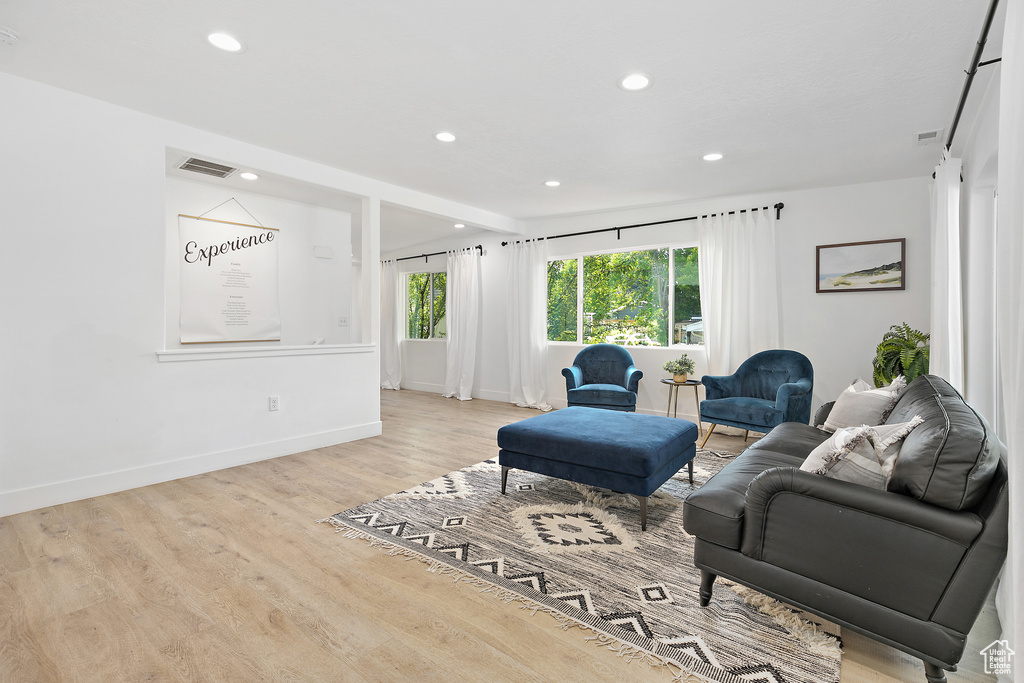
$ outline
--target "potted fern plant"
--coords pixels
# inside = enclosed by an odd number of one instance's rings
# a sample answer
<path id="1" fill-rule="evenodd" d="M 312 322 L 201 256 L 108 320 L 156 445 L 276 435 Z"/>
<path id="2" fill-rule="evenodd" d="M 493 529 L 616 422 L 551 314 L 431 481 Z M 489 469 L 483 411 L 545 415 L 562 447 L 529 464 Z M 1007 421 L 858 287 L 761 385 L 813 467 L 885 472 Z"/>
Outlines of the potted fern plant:
<path id="1" fill-rule="evenodd" d="M 686 382 L 688 374 L 694 372 L 695 366 L 695 362 L 684 353 L 680 358 L 668 361 L 664 364 L 663 369 L 673 374 L 673 380 L 677 382 Z"/>
<path id="2" fill-rule="evenodd" d="M 880 387 L 890 384 L 896 376 L 903 375 L 908 383 L 918 376 L 929 372 L 929 344 L 930 334 L 914 329 L 904 323 L 900 325 L 893 325 L 884 335 L 876 350 L 876 357 L 872 360 L 874 385 Z"/>

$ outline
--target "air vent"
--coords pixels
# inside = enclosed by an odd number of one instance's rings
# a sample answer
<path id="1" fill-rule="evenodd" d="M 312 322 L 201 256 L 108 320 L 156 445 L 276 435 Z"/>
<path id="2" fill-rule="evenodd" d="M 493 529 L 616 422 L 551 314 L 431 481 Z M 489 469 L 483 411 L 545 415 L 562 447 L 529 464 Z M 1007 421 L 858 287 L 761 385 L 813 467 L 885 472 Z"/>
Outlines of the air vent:
<path id="1" fill-rule="evenodd" d="M 193 157 L 186 160 L 177 166 L 179 169 L 216 177 L 221 178 L 225 178 L 234 173 L 237 169 L 229 166 Z"/>
<path id="2" fill-rule="evenodd" d="M 919 146 L 924 146 L 938 144 L 942 140 L 943 129 L 928 131 L 916 133 L 916 144 Z"/>
<path id="3" fill-rule="evenodd" d="M 13 45 L 18 41 L 19 37 L 17 33 L 11 28 L 4 26 L 0 26 L 0 44 Z"/>

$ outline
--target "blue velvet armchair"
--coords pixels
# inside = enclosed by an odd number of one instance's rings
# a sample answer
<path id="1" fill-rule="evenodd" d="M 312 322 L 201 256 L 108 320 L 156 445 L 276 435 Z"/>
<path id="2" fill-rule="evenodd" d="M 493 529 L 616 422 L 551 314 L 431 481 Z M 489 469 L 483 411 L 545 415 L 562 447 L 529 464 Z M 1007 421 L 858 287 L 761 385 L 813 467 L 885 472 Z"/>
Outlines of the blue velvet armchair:
<path id="1" fill-rule="evenodd" d="M 577 354 L 571 367 L 562 369 L 562 373 L 566 380 L 568 406 L 580 406 L 630 412 L 635 412 L 638 384 L 644 373 L 634 366 L 630 353 L 621 347 L 613 344 L 594 344 L 586 347 Z"/>
<path id="2" fill-rule="evenodd" d="M 809 360 L 801 353 L 789 350 L 770 350 L 755 354 L 741 364 L 735 374 L 727 376 L 704 376 L 701 381 L 705 388 L 706 399 L 700 403 L 700 419 L 711 424 L 701 445 L 702 448 L 717 423 L 750 431 L 766 433 L 783 422 L 797 422 L 808 424 L 810 417 L 813 369 Z"/>

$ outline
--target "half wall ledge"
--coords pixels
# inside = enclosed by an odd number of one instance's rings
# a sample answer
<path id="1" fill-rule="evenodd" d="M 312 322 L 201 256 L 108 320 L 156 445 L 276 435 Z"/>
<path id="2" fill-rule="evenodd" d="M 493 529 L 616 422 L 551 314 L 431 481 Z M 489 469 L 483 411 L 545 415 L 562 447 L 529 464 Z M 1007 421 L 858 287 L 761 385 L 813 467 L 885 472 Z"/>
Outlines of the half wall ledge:
<path id="1" fill-rule="evenodd" d="M 237 347 L 225 348 L 179 349 L 155 352 L 159 362 L 177 362 L 287 356 L 303 356 L 358 353 L 373 353 L 378 347 L 374 344 L 343 344 L 341 345 L 311 345 L 241 348 Z"/>

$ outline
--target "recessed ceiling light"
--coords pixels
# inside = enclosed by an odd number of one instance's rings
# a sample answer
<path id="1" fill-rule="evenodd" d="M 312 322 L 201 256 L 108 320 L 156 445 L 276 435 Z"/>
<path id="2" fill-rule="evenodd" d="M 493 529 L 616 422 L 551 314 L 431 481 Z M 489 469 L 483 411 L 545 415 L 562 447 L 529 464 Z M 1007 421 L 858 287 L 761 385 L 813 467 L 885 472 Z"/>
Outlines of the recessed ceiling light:
<path id="1" fill-rule="evenodd" d="M 622 78 L 619 84 L 622 89 L 630 91 L 637 91 L 646 89 L 650 85 L 651 81 L 650 77 L 642 73 L 634 73 Z"/>
<path id="2" fill-rule="evenodd" d="M 454 228 L 459 229 L 465 228 L 465 224 L 461 223 L 456 223 L 455 225 L 454 223 Z"/>
<path id="3" fill-rule="evenodd" d="M 435 137 L 438 140 L 442 142 L 452 142 L 456 140 L 456 136 L 450 132 L 443 131 L 436 134 Z"/>
<path id="4" fill-rule="evenodd" d="M 247 180 L 255 180 L 260 177 L 255 173 L 249 172 L 241 172 L 240 177 Z"/>
<path id="5" fill-rule="evenodd" d="M 243 44 L 238 40 L 229 34 L 217 32 L 208 35 L 207 39 L 214 46 L 225 51 L 232 52 L 240 52 L 243 48 Z"/>
<path id="6" fill-rule="evenodd" d="M 544 184 L 549 187 L 557 187 L 561 185 L 560 181 L 554 180 L 549 180 L 544 183 Z"/>
<path id="7" fill-rule="evenodd" d="M 723 158 L 723 154 L 719 153 L 710 153 L 703 156 L 702 159 L 706 161 L 715 161 L 719 160 Z"/>

